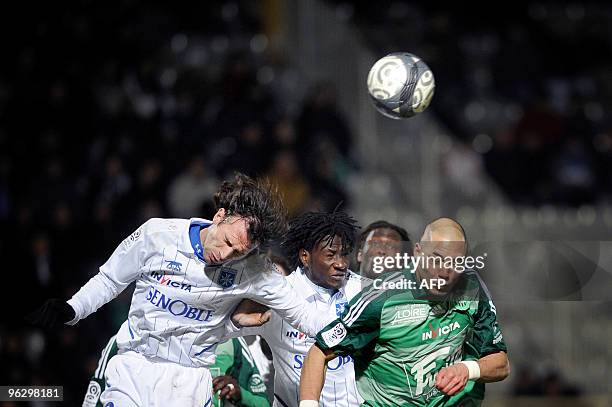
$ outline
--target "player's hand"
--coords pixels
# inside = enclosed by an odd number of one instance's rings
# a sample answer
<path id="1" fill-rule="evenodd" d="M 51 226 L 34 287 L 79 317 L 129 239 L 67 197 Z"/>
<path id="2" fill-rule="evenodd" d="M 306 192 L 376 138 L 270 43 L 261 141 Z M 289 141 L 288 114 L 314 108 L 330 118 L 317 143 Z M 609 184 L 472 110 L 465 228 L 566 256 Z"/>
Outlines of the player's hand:
<path id="1" fill-rule="evenodd" d="M 252 327 L 261 326 L 269 320 L 271 316 L 271 312 L 268 307 L 249 299 L 242 300 L 232 315 L 232 321 L 238 328 L 247 327 Z"/>
<path id="2" fill-rule="evenodd" d="M 49 299 L 38 309 L 26 316 L 26 320 L 32 324 L 46 328 L 53 328 L 57 325 L 66 323 L 74 319 L 76 315 L 74 309 L 65 301 L 58 299 Z"/>
<path id="3" fill-rule="evenodd" d="M 437 373 L 435 380 L 435 385 L 437 389 L 448 396 L 452 396 L 463 390 L 469 378 L 469 373 L 468 369 L 464 364 L 458 363 L 442 369 Z"/>
<path id="4" fill-rule="evenodd" d="M 233 377 L 228 375 L 220 376 L 214 378 L 212 382 L 213 384 L 213 393 L 220 391 L 219 395 L 219 399 L 231 399 L 236 401 L 241 399 L 241 394 L 240 387 L 237 380 Z"/>

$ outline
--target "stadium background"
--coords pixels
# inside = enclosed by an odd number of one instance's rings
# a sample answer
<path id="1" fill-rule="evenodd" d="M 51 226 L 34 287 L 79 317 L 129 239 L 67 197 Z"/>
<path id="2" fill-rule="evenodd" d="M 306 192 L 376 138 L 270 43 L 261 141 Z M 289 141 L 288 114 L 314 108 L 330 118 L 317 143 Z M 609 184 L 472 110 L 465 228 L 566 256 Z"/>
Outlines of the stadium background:
<path id="1" fill-rule="evenodd" d="M 494 295 L 514 370 L 507 381 L 488 386 L 488 405 L 563 405 L 612 405 L 612 321 L 609 298 L 611 254 L 606 242 L 612 229 L 612 122 L 609 114 L 612 92 L 612 6 L 601 4 L 530 2 L 519 5 L 490 5 L 482 9 L 394 2 L 297 1 L 293 0 L 170 3 L 127 0 L 112 4 L 89 1 L 13 5 L 0 15 L 2 64 L 0 70 L 0 252 L 4 280 L 0 334 L 0 384 L 64 384 L 67 405 L 78 405 L 101 349 L 126 316 L 129 292 L 74 328 L 64 328 L 50 334 L 26 326 L 21 317 L 47 297 L 69 297 L 109 255 L 121 239 L 150 216 L 189 217 L 210 213 L 210 199 L 219 179 L 237 170 L 256 176 L 268 176 L 278 182 L 293 215 L 309 209 L 332 209 L 340 200 L 364 225 L 379 218 L 399 223 L 417 238 L 427 220 L 443 215 L 455 217 L 466 226 L 470 239 L 504 250 L 504 242 L 519 242 L 512 259 L 491 259 L 484 276 Z M 365 78 L 372 63 L 387 52 L 410 51 L 426 59 L 437 80 L 436 94 L 427 113 L 406 121 L 392 121 L 377 114 L 366 97 Z M 553 278 L 557 264 L 541 251 L 547 245 L 557 248 L 562 240 L 582 243 L 580 250 L 595 267 L 599 289 L 583 295 L 534 296 L 527 301 L 503 289 L 504 280 L 519 274 L 525 285 L 543 269 Z"/>

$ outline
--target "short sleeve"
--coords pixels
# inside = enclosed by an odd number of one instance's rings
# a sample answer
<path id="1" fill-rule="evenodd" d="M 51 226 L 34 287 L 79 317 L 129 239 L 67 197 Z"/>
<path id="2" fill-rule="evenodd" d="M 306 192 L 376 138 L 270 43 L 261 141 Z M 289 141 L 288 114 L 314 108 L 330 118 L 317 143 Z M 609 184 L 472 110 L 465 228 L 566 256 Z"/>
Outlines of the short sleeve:
<path id="1" fill-rule="evenodd" d="M 480 298 L 478 308 L 474 318 L 475 319 L 472 337 L 470 341 L 471 349 L 479 359 L 489 354 L 496 353 L 502 351 L 507 352 L 507 348 L 503 339 L 503 335 L 497 320 L 496 309 L 493 302 L 487 294 L 483 293 Z"/>
<path id="2" fill-rule="evenodd" d="M 322 349 L 329 349 L 340 355 L 351 354 L 365 347 L 379 337 L 381 313 L 386 297 L 386 292 L 368 287 L 355 297 L 346 308 L 342 316 L 329 324 L 320 331 L 316 336 L 316 343 Z"/>

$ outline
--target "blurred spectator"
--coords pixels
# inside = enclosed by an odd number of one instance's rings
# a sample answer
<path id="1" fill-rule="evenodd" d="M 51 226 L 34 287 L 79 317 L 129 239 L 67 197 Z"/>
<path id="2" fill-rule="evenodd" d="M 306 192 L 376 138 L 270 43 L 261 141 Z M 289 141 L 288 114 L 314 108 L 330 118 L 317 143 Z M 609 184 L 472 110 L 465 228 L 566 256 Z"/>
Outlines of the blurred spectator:
<path id="1" fill-rule="evenodd" d="M 549 397 L 579 397 L 582 392 L 576 387 L 566 382 L 556 370 L 551 370 L 543 374 L 539 374 L 532 368 L 523 367 L 517 371 L 517 376 L 515 380 L 513 392 L 514 396 Z"/>
<path id="2" fill-rule="evenodd" d="M 298 216 L 307 206 L 310 200 L 310 188 L 306 180 L 299 170 L 298 163 L 299 161 L 295 153 L 291 150 L 281 150 L 275 156 L 270 170 L 268 174 L 268 178 L 277 185 L 280 193 L 287 208 L 290 217 Z"/>
<path id="3" fill-rule="evenodd" d="M 171 216 L 179 218 L 187 218 L 200 216 L 204 213 L 210 213 L 203 208 L 204 204 L 212 205 L 212 199 L 217 188 L 218 181 L 208 173 L 203 157 L 197 156 L 190 161 L 186 170 L 176 177 L 169 187 L 168 194 L 168 203 Z M 214 209 L 210 207 L 207 209 Z"/>

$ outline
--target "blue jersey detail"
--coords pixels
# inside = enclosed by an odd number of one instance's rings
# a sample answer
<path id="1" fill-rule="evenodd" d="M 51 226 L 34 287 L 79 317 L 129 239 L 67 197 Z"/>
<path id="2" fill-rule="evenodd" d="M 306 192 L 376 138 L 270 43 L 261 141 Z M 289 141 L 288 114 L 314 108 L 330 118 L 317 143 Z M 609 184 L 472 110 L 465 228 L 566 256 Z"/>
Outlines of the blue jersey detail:
<path id="1" fill-rule="evenodd" d="M 202 242 L 201 243 L 200 232 L 201 230 L 211 225 L 211 223 L 193 221 L 190 226 L 189 231 L 189 235 L 191 244 L 195 254 L 200 260 L 204 261 L 204 250 Z"/>

